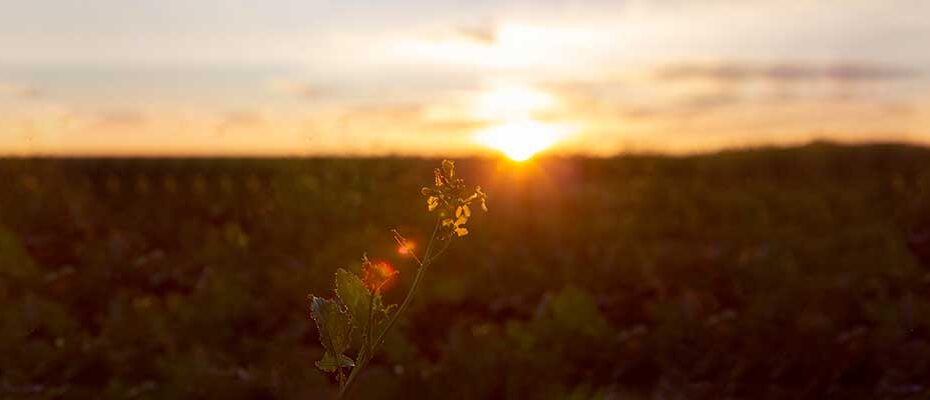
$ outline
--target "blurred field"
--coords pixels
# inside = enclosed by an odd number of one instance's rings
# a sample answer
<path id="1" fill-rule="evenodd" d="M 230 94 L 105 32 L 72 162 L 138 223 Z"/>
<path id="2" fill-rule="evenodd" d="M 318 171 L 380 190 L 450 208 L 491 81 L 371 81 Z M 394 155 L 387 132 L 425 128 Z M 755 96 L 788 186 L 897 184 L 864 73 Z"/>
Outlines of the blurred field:
<path id="1" fill-rule="evenodd" d="M 889 145 L 847 147 L 821 143 L 798 148 L 745 150 L 690 157 L 629 156 L 611 159 L 548 159 L 520 166 L 488 160 L 459 160 L 460 173 L 489 192 L 490 214 L 475 213 L 467 239 L 456 244 L 430 273 L 404 324 L 360 380 L 356 398 L 402 399 L 783 398 L 928 398 L 930 387 L 930 149 Z M 432 227 L 419 187 L 429 184 L 435 160 L 381 159 L 219 160 L 3 160 L 0 170 L 0 398 L 137 399 L 188 398 L 326 398 L 333 386 L 312 364 L 320 355 L 306 297 L 309 292 L 328 296 L 335 268 L 357 267 L 362 253 L 393 262 L 403 273 L 389 298 L 398 303 L 414 269 L 397 252 L 388 229 L 396 227 L 417 241 Z"/>

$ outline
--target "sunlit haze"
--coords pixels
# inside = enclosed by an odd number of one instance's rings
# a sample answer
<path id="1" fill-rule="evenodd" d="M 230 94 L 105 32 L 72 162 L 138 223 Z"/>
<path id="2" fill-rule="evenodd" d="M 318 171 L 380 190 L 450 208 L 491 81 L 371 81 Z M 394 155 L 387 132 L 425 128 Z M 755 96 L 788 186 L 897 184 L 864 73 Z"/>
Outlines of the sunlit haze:
<path id="1" fill-rule="evenodd" d="M 930 51 L 930 3 L 919 0 L 734 1 L 517 1 L 461 3 L 448 1 L 372 2 L 169 0 L 155 2 L 40 0 L 4 4 L 0 23 L 0 155 L 501 155 L 524 161 L 539 153 L 609 155 L 627 151 L 690 152 L 750 145 L 803 143 L 812 140 L 930 142 Z"/>

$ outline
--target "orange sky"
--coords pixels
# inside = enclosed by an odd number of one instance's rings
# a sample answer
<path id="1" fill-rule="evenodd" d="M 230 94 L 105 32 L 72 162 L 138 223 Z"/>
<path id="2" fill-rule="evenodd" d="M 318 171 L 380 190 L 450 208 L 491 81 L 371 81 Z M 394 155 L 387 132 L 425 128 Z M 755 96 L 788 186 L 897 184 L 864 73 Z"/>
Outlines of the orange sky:
<path id="1" fill-rule="evenodd" d="M 692 152 L 747 145 L 797 143 L 816 138 L 856 141 L 930 141 L 930 53 L 925 48 L 930 32 L 930 4 L 918 0 L 730 1 L 529 1 L 475 2 L 467 7 L 451 1 L 362 2 L 205 0 L 138 3 L 113 0 L 39 0 L 6 6 L 0 22 L 0 154 L 123 155 L 265 155 L 370 154 L 460 155 L 502 150 L 516 159 L 541 151 L 605 155 L 628 151 Z"/>

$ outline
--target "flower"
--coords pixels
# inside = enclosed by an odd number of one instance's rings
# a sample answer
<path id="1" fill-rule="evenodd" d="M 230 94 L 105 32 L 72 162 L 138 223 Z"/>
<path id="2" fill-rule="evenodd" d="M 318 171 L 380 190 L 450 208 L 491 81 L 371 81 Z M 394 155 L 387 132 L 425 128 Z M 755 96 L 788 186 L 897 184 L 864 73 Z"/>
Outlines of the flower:
<path id="1" fill-rule="evenodd" d="M 464 227 L 471 215 L 470 203 L 480 202 L 482 210 L 487 211 L 487 195 L 481 190 L 480 186 L 475 188 L 474 192 L 469 192 L 462 179 L 456 177 L 454 160 L 443 160 L 440 168 L 434 169 L 434 187 L 425 187 L 420 191 L 427 199 L 427 207 L 429 212 L 437 212 L 440 219 L 444 238 L 455 236 L 459 237 L 467 235 L 469 231 Z"/>

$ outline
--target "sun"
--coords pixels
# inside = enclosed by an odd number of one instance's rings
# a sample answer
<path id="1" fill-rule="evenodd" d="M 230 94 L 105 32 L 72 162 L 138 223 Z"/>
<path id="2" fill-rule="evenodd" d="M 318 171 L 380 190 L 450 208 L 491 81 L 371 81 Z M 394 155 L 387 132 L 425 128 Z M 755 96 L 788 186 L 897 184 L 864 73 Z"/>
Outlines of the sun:
<path id="1" fill-rule="evenodd" d="M 508 85 L 494 87 L 482 93 L 476 100 L 473 112 L 475 116 L 490 123 L 490 127 L 477 132 L 474 138 L 478 143 L 504 153 L 509 158 L 517 162 L 527 160 L 539 152 L 549 148 L 565 136 L 568 130 L 564 126 L 540 121 L 533 117 L 536 113 L 551 110 L 557 106 L 557 99 L 550 94 L 530 87 L 519 85 Z"/>
<path id="2" fill-rule="evenodd" d="M 557 142 L 565 133 L 565 129 L 559 125 L 548 124 L 529 119 L 506 122 L 481 131 L 476 135 L 476 139 L 479 143 L 502 152 L 509 158 L 515 161 L 526 161 L 539 152 L 548 148 Z"/>

